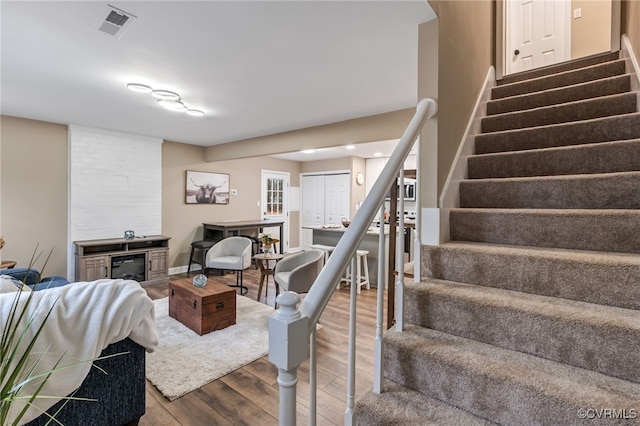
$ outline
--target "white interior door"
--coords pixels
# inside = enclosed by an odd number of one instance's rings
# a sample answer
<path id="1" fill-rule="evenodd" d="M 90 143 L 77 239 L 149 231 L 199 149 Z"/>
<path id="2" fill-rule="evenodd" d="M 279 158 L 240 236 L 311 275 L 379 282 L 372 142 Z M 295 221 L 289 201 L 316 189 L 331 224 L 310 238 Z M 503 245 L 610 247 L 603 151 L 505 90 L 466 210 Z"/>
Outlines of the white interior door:
<path id="1" fill-rule="evenodd" d="M 330 224 L 335 224 L 340 225 L 343 217 L 349 219 L 350 181 L 350 174 L 325 175 L 325 223 Z"/>
<path id="2" fill-rule="evenodd" d="M 289 187 L 290 178 L 288 173 L 284 172 L 268 171 L 262 170 L 262 175 L 261 206 L 264 220 L 284 221 L 283 228 L 283 251 L 287 253 L 289 246 L 289 223 L 288 219 L 289 213 L 288 207 Z M 264 228 L 262 232 L 267 232 L 279 235 L 279 229 L 275 226 L 274 228 Z M 278 244 L 274 247 L 277 251 Z"/>
<path id="3" fill-rule="evenodd" d="M 322 226 L 324 223 L 325 181 L 323 175 L 309 175 L 301 177 L 301 191 L 302 195 L 301 206 L 302 217 L 301 224 L 302 227 L 309 226 Z M 312 230 L 308 229 L 302 228 L 300 233 L 301 237 L 301 245 L 303 250 L 308 250 L 312 242 Z"/>
<path id="4" fill-rule="evenodd" d="M 509 74 L 549 65 L 571 59 L 571 27 L 570 23 L 571 13 L 571 0 L 505 0 L 506 28 L 506 50 L 505 54 L 506 74 Z"/>

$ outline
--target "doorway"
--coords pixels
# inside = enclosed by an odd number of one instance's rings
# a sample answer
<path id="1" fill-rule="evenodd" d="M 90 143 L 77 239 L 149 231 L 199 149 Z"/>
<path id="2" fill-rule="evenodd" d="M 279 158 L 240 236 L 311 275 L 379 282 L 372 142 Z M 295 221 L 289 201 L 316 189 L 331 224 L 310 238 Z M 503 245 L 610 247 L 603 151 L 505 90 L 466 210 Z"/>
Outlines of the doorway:
<path id="1" fill-rule="evenodd" d="M 313 242 L 313 234 L 312 227 L 333 226 L 340 226 L 342 217 L 349 217 L 350 195 L 350 172 L 340 173 L 314 174 L 301 175 L 301 228 L 300 232 L 301 238 L 301 245 L 304 250 L 308 250 Z"/>
<path id="2" fill-rule="evenodd" d="M 620 0 L 496 0 L 496 44 L 495 53 L 496 79 L 499 80 L 507 74 L 542 67 L 566 60 L 571 60 L 606 52 L 614 52 L 620 50 L 621 6 Z M 534 39 L 534 31 L 539 35 L 554 33 L 564 38 L 564 53 L 559 52 L 553 47 L 545 47 L 543 39 L 533 53 L 528 51 L 529 45 L 523 51 L 518 43 L 510 40 L 512 33 L 519 31 L 520 42 Z M 561 25 L 562 29 L 548 29 L 553 26 Z M 550 38 L 561 44 L 560 38 L 554 37 Z M 532 55 L 536 53 L 536 60 Z"/>
<path id="3" fill-rule="evenodd" d="M 283 252 L 288 252 L 289 246 L 289 205 L 288 201 L 289 197 L 289 190 L 290 176 L 288 172 L 270 171 L 262 170 L 261 175 L 261 199 L 262 219 L 266 220 L 283 221 L 283 240 L 282 242 Z M 279 230 L 276 226 L 272 228 L 263 228 L 263 232 L 278 235 Z"/>
<path id="4" fill-rule="evenodd" d="M 569 19 L 571 12 L 571 0 L 510 0 L 505 3 L 506 15 L 506 45 L 505 54 L 506 74 L 510 74 L 550 65 L 571 59 L 571 23 Z"/>

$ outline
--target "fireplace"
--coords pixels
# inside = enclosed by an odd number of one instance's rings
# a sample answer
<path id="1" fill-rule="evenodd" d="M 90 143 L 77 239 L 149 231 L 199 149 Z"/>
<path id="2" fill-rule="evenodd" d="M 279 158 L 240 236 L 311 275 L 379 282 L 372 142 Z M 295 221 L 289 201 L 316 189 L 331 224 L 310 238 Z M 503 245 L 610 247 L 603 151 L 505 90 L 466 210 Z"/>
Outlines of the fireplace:
<path id="1" fill-rule="evenodd" d="M 139 253 L 137 254 L 116 256 L 112 256 L 111 261 L 111 278 L 118 279 L 123 279 L 134 280 L 140 282 L 145 280 L 145 261 L 146 253 Z"/>

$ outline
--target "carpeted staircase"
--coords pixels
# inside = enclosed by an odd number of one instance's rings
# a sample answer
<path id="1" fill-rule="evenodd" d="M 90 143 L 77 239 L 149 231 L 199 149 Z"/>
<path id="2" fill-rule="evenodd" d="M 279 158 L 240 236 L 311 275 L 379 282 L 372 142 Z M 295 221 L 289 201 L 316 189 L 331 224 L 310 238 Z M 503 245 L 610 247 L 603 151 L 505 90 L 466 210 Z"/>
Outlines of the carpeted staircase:
<path id="1" fill-rule="evenodd" d="M 468 159 L 468 179 L 460 183 L 460 207 L 450 213 L 451 242 L 422 248 L 422 263 L 427 279 L 406 285 L 406 331 L 386 333 L 384 355 L 386 392 L 378 396 L 369 391 L 357 403 L 357 417 L 360 425 L 603 425 L 640 425 L 640 112 L 623 62 L 615 52 L 504 78 L 493 90 L 473 156 Z"/>

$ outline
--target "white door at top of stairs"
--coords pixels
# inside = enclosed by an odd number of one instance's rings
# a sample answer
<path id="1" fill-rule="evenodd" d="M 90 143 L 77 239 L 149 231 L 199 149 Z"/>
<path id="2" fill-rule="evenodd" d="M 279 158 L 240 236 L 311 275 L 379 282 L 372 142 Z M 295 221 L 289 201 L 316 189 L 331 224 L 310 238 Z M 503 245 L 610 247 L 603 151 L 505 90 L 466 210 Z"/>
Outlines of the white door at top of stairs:
<path id="1" fill-rule="evenodd" d="M 550 65 L 570 59 L 571 55 L 571 27 L 570 23 L 571 11 L 571 0 L 505 0 L 505 9 L 506 50 L 505 55 L 506 74 L 510 74 Z"/>

